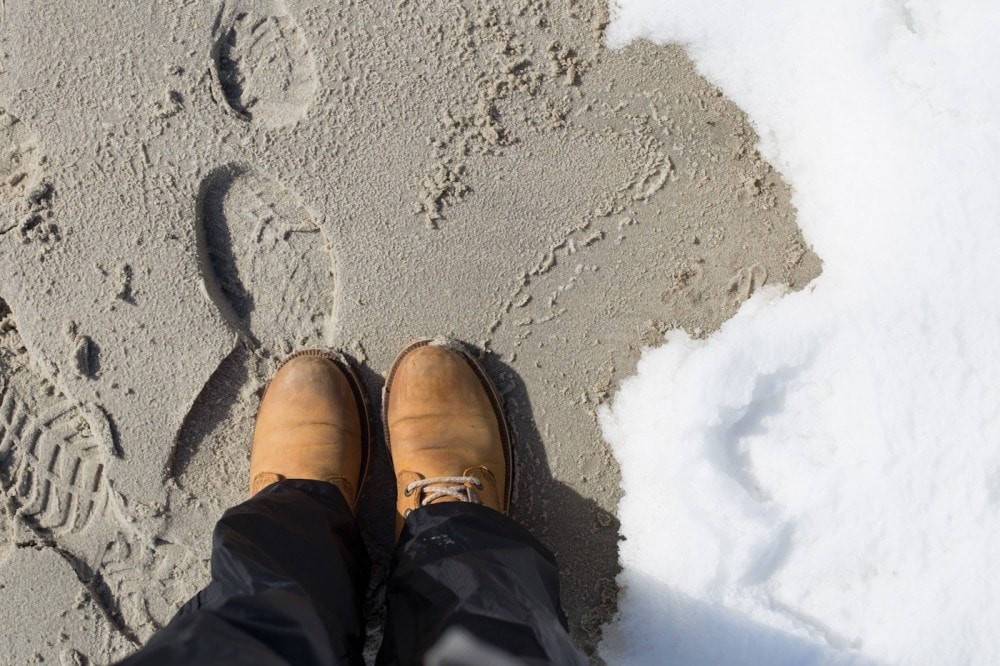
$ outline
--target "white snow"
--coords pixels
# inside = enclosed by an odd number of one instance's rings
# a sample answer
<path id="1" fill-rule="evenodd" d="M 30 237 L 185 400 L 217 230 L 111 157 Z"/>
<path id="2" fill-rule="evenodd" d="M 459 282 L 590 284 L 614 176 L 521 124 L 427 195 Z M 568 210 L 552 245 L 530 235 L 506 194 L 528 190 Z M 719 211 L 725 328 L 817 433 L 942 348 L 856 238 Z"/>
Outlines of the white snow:
<path id="1" fill-rule="evenodd" d="M 768 289 L 752 298 L 721 330 L 702 342 L 673 331 L 664 346 L 645 352 L 637 371 L 602 414 L 603 430 L 621 463 L 623 478 L 620 617 L 607 626 L 600 653 L 610 664 L 1000 663 L 1000 74 L 1000 3 L 983 0 L 758 0 L 620 0 L 608 33 L 612 48 L 639 37 L 683 44 L 701 73 L 746 111 L 761 137 L 760 151 L 791 184 L 803 234 L 824 263 L 822 276 L 805 291 L 785 296 Z"/>

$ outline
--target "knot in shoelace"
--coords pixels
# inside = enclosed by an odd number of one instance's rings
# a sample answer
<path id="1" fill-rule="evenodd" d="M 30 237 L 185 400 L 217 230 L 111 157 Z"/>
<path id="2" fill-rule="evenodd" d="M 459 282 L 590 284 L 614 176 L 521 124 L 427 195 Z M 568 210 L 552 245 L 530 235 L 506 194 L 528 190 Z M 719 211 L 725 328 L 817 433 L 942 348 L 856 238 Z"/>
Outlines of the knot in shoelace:
<path id="1" fill-rule="evenodd" d="M 483 484 L 476 476 L 456 476 L 452 477 L 440 477 L 423 479 L 409 483 L 404 489 L 404 495 L 408 497 L 420 490 L 424 495 L 420 503 L 422 507 L 426 506 L 435 501 L 444 497 L 452 497 L 464 502 L 480 504 L 480 500 L 476 494 L 472 492 L 472 487 L 483 491 Z"/>

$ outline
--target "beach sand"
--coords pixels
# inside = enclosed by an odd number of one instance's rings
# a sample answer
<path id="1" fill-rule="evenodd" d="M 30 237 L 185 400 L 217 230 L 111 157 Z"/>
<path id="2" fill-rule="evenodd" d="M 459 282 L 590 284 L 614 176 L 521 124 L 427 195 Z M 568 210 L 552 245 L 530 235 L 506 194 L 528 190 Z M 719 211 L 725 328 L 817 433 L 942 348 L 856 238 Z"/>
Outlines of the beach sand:
<path id="1" fill-rule="evenodd" d="M 289 351 L 314 346 L 340 349 L 356 361 L 377 410 L 382 378 L 396 352 L 412 338 L 448 334 L 474 346 L 499 384 L 515 433 L 516 486 L 512 513 L 554 551 L 562 566 L 563 599 L 575 638 L 590 652 L 616 607 L 618 472 L 594 413 L 632 371 L 641 347 L 658 344 L 671 327 L 707 336 L 764 283 L 804 287 L 821 269 L 797 229 L 788 188 L 753 149 L 757 139 L 740 110 L 697 75 L 680 49 L 637 43 L 618 53 L 603 47 L 606 5 L 582 0 L 327 2 L 315 0 L 190 0 L 173 3 L 28 0 L 0 7 L 0 478 L 4 498 L 0 521 L 1 651 L 8 662 L 101 663 L 129 653 L 207 581 L 211 528 L 223 510 L 246 497 L 249 444 L 257 403 L 269 376 Z M 377 648 L 381 593 L 392 544 L 393 483 L 382 440 L 358 518 L 375 563 L 370 602 L 370 651 Z"/>

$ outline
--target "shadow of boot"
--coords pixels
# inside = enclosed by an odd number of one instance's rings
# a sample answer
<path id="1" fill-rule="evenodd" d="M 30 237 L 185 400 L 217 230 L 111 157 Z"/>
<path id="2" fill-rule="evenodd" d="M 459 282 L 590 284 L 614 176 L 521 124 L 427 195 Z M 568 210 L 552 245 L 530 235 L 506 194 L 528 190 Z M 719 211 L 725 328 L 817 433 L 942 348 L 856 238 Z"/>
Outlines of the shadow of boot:
<path id="1" fill-rule="evenodd" d="M 573 637 L 592 659 L 596 659 L 596 649 L 603 625 L 611 619 L 617 608 L 618 587 L 615 580 L 620 570 L 618 555 L 619 521 L 615 515 L 554 477 L 549 462 L 546 443 L 538 429 L 526 386 L 518 373 L 493 354 L 485 354 L 482 359 L 503 399 L 514 441 L 515 487 L 510 516 L 525 526 L 554 553 L 560 566 L 561 597 Z"/>

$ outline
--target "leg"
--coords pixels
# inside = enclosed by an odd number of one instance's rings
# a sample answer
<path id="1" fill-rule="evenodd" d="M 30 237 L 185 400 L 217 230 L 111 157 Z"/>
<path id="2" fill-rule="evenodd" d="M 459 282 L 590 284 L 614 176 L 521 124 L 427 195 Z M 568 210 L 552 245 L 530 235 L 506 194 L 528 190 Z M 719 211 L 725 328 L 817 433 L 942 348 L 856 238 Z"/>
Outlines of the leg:
<path id="1" fill-rule="evenodd" d="M 139 652 L 126 660 L 125 664 L 194 663 L 359 664 L 364 638 L 361 616 L 370 564 L 350 509 L 338 488 L 322 481 L 290 480 L 270 485 L 248 501 L 227 511 L 216 527 L 213 540 L 212 583 Z"/>
<path id="2" fill-rule="evenodd" d="M 355 374 L 343 357 L 312 349 L 292 356 L 277 372 L 262 399 L 255 428 L 250 468 L 250 500 L 226 512 L 214 529 L 211 584 L 185 606 L 174 620 L 126 663 L 213 663 L 314 664 L 361 663 L 363 632 L 361 613 L 370 565 L 352 514 L 370 459 L 370 430 L 365 395 Z"/>
<path id="3" fill-rule="evenodd" d="M 468 648 L 477 663 L 518 664 L 530 663 L 585 664 L 589 663 L 570 639 L 559 598 L 558 566 L 550 552 L 517 523 L 493 509 L 469 503 L 434 504 L 411 513 L 404 525 L 387 591 L 387 618 L 379 664 L 419 663 L 427 652 L 427 663 L 469 663 L 462 653 Z M 490 651 L 483 646 L 497 649 L 492 663 L 483 657 Z"/>
<path id="4" fill-rule="evenodd" d="M 387 593 L 387 623 L 380 664 L 432 663 L 440 665 L 470 663 L 512 664 L 541 663 L 580 664 L 588 662 L 570 640 L 559 601 L 558 570 L 553 556 L 522 527 L 506 516 L 512 488 L 510 438 L 498 395 L 482 367 L 459 344 L 442 340 L 414 342 L 400 354 L 389 373 L 384 391 L 383 418 L 397 482 L 397 531 L 399 543 Z"/>

